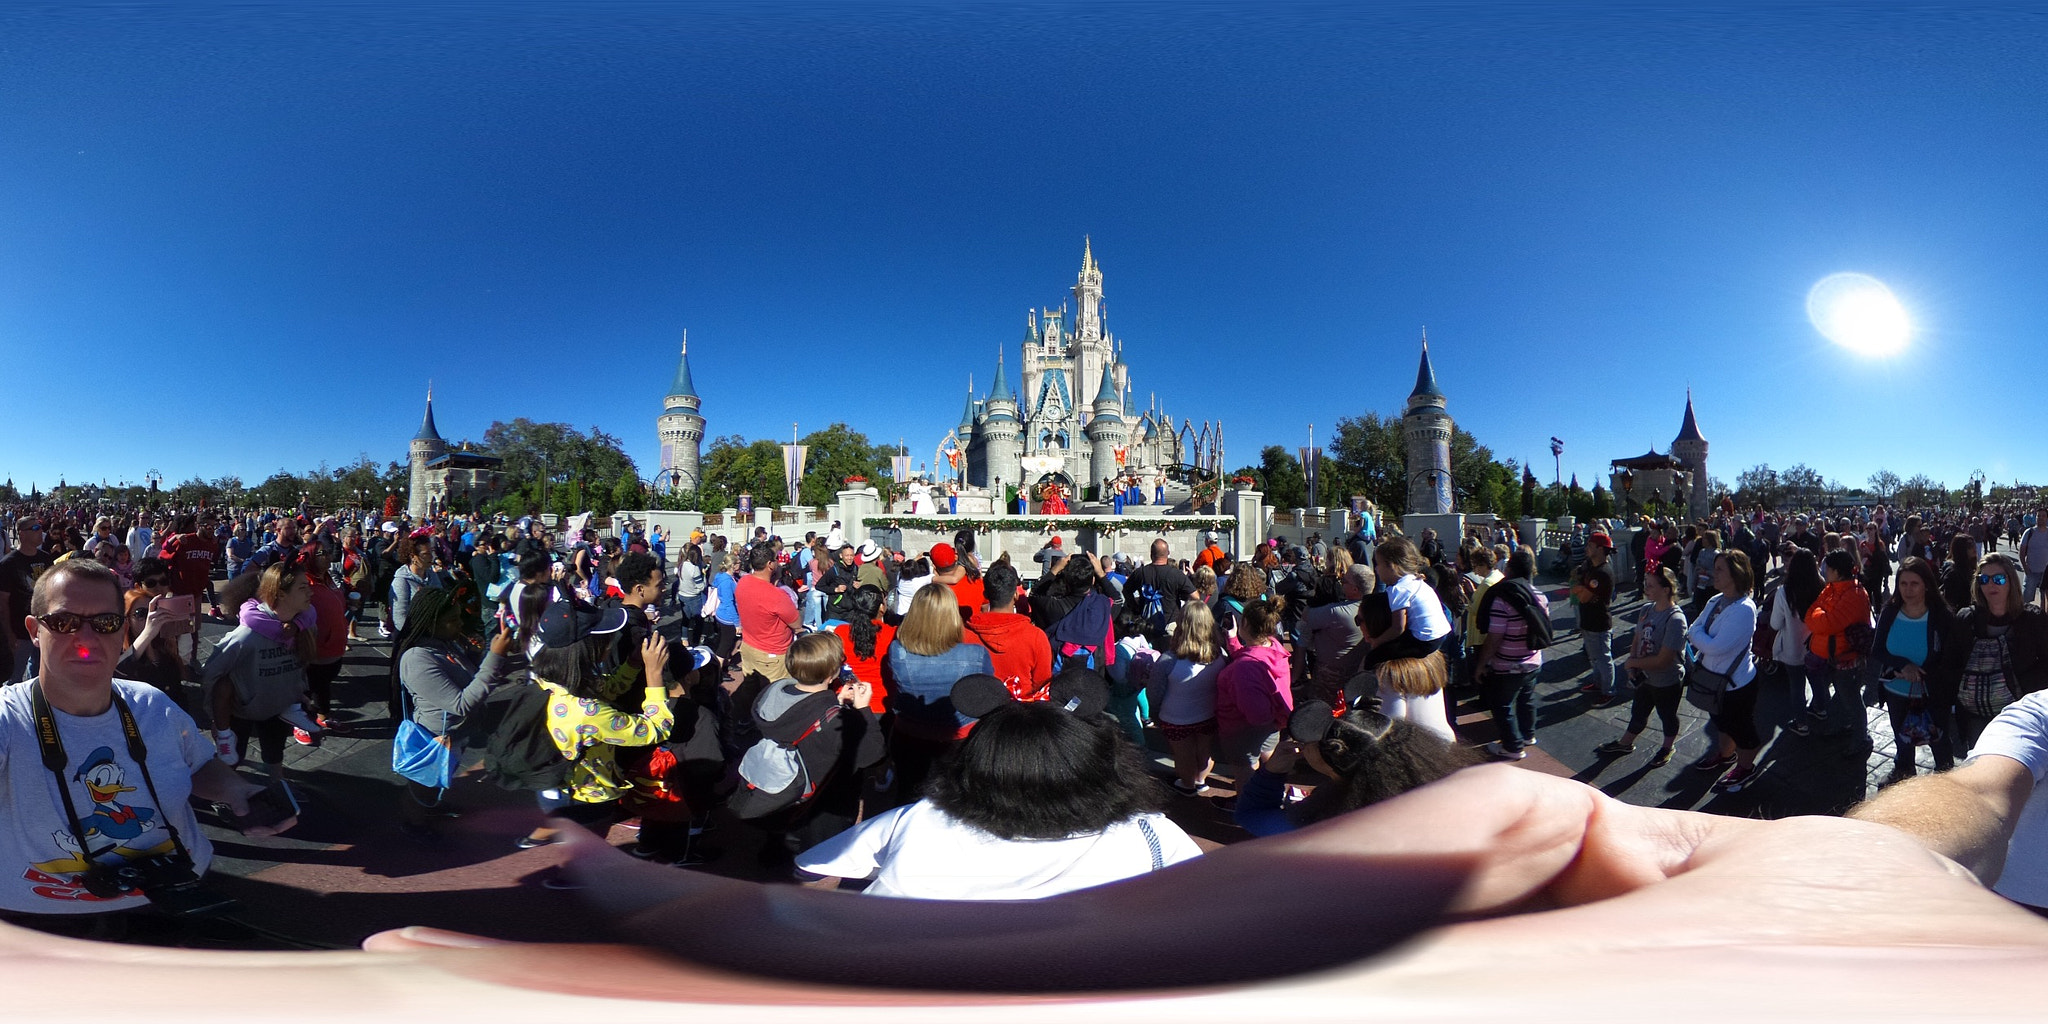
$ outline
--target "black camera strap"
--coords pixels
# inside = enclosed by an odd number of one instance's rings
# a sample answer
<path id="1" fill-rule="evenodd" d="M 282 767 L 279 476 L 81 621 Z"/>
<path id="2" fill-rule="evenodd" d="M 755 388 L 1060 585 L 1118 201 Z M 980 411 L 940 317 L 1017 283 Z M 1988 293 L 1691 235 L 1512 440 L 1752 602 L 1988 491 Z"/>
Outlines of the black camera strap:
<path id="1" fill-rule="evenodd" d="M 43 764 L 55 777 L 70 829 L 79 846 L 81 859 L 89 864 L 94 862 L 95 853 L 89 849 L 65 774 L 68 760 L 54 714 L 39 680 L 32 684 L 32 703 L 37 739 Z M 120 719 L 129 756 L 139 767 L 147 790 L 178 855 L 190 861 L 190 856 L 177 829 L 170 819 L 171 809 L 164 804 L 154 785 L 147 761 L 147 748 L 131 710 L 123 697 L 117 691 L 112 693 L 112 704 Z"/>

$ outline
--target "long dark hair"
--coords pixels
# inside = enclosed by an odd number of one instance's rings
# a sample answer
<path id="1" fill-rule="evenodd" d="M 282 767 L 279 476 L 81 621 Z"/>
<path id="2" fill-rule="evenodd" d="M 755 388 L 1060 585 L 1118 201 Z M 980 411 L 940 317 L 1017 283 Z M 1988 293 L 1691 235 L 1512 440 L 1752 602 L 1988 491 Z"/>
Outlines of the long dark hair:
<path id="1" fill-rule="evenodd" d="M 880 590 L 870 585 L 864 585 L 854 589 L 844 599 L 843 611 L 849 613 L 847 622 L 854 653 L 860 659 L 865 660 L 874 657 L 880 624 L 875 620 L 881 609 L 882 597 Z"/>
<path id="2" fill-rule="evenodd" d="M 927 785 L 926 798 L 936 807 L 969 826 L 1007 840 L 1050 840 L 1100 832 L 1112 825 L 1158 807 L 1161 793 L 1137 752 L 1114 728 L 1097 720 L 1083 720 L 1046 703 L 1005 704 L 982 718 L 969 736 L 937 766 Z"/>
<path id="3" fill-rule="evenodd" d="M 424 645 L 436 639 L 435 634 L 441 621 L 457 608 L 453 592 L 444 588 L 427 587 L 416 591 L 408 610 L 407 623 L 397 642 L 397 649 L 401 655 L 412 648 Z"/>
<path id="4" fill-rule="evenodd" d="M 1308 799 L 1297 805 L 1290 816 L 1297 825 L 1305 825 L 1385 800 L 1440 779 L 1482 760 L 1473 748 L 1460 747 L 1428 729 L 1404 719 L 1390 719 L 1368 712 L 1353 710 L 1336 719 L 1327 735 L 1313 746 L 1337 777 L 1317 787 Z"/>
<path id="5" fill-rule="evenodd" d="M 1800 548 L 1793 553 L 1784 575 L 1783 596 L 1789 602 L 1791 610 L 1802 618 L 1820 594 L 1825 584 L 1819 570 L 1819 561 L 1809 549 Z"/>

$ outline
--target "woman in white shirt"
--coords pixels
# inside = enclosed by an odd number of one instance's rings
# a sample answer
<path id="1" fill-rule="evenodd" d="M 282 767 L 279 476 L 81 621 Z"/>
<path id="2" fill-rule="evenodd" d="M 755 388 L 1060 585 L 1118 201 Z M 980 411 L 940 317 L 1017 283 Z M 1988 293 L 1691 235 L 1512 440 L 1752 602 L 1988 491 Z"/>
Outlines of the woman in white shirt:
<path id="1" fill-rule="evenodd" d="M 994 677 L 966 677 L 961 687 L 987 680 L 1002 695 L 965 740 L 934 770 L 922 801 L 882 813 L 800 855 L 797 866 L 813 875 L 870 880 L 867 894 L 930 899 L 977 900 L 1036 899 L 1122 880 L 1199 856 L 1200 849 L 1177 825 L 1153 809 L 1159 792 L 1136 751 L 1100 713 L 1107 700 L 1106 688 L 1091 672 L 1094 693 L 1062 699 L 1064 673 L 1051 682 L 1049 702 L 1016 703 Z M 972 703 L 956 687 L 954 702 L 965 711 Z"/>
<path id="2" fill-rule="evenodd" d="M 1762 743 L 1756 724 L 1757 687 L 1753 685 L 1756 667 L 1750 649 L 1758 613 L 1751 596 L 1754 578 L 1747 555 L 1737 550 L 1722 551 L 1713 564 L 1712 578 L 1717 594 L 1706 602 L 1699 621 L 1688 627 L 1687 638 L 1697 655 L 1696 667 L 1730 678 L 1712 720 L 1719 734 L 1716 747 L 1706 758 L 1690 766 L 1696 771 L 1722 773 L 1713 786 L 1717 791 L 1734 793 L 1753 785 L 1758 773 L 1754 763 Z"/>
<path id="3" fill-rule="evenodd" d="M 1214 616 L 1207 604 L 1192 599 L 1181 604 L 1179 617 L 1172 636 L 1171 653 L 1157 658 L 1152 665 L 1148 698 L 1171 751 L 1177 777 L 1173 784 L 1183 796 L 1200 796 L 1207 792 L 1206 779 L 1213 765 L 1212 754 L 1217 733 L 1215 679 L 1223 664 L 1222 647 L 1217 638 Z"/>

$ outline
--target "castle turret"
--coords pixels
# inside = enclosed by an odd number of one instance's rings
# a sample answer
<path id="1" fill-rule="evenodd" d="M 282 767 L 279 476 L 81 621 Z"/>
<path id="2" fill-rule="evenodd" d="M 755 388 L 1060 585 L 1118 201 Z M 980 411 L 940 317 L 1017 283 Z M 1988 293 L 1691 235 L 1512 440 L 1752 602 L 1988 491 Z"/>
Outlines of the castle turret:
<path id="1" fill-rule="evenodd" d="M 696 491 L 701 485 L 700 460 L 706 421 L 701 414 L 701 401 L 695 389 L 687 354 L 687 334 L 685 330 L 677 370 L 663 402 L 664 411 L 656 422 L 661 445 L 660 463 L 662 483 L 672 490 Z"/>
<path id="2" fill-rule="evenodd" d="M 1408 513 L 1447 514 L 1453 512 L 1454 496 L 1450 458 L 1450 442 L 1454 425 L 1446 410 L 1446 396 L 1438 385 L 1430 362 L 1425 331 L 1415 387 L 1408 398 L 1402 426 L 1407 462 L 1407 509 Z"/>
<path id="3" fill-rule="evenodd" d="M 985 405 L 985 413 L 980 426 L 983 437 L 985 486 L 1014 485 L 1020 483 L 1023 446 L 1018 401 L 1009 386 L 1002 354 L 999 349 L 998 368 L 993 386 Z"/>
<path id="4" fill-rule="evenodd" d="M 1689 388 L 1681 428 L 1671 447 L 1671 456 L 1683 465 L 1691 477 L 1686 493 L 1689 521 L 1701 521 L 1707 518 L 1711 508 L 1712 495 L 1708 486 L 1707 464 L 1709 445 L 1697 426 L 1691 394 Z"/>
<path id="5" fill-rule="evenodd" d="M 1128 432 L 1116 383 L 1115 363 L 1104 370 L 1101 385 L 1092 405 L 1093 416 L 1085 426 L 1085 433 L 1091 445 L 1091 469 L 1088 483 L 1097 484 L 1117 474 L 1119 469 L 1115 456 L 1115 449 L 1127 444 Z"/>
<path id="6" fill-rule="evenodd" d="M 409 454 L 410 478 L 408 514 L 416 520 L 428 515 L 432 511 L 434 495 L 430 493 L 428 463 L 446 453 L 448 445 L 438 433 L 433 412 L 431 384 L 429 386 L 422 426 L 411 441 Z"/>

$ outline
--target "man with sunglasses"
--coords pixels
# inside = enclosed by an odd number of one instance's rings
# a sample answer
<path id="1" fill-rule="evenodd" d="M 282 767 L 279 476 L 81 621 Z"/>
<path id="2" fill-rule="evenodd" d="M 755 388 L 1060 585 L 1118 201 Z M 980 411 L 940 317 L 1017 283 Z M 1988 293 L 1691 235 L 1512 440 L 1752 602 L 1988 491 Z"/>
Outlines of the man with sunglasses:
<path id="1" fill-rule="evenodd" d="M 0 616 L 8 625 L 0 634 L 7 647 L 7 684 L 20 683 L 31 675 L 36 651 L 24 621 L 36 581 L 46 572 L 54 561 L 55 554 L 44 549 L 44 522 L 30 515 L 21 519 L 15 526 L 16 548 L 0 559 Z"/>
<path id="2" fill-rule="evenodd" d="M 250 800 L 264 789 L 216 759 L 211 741 L 170 698 L 149 685 L 114 678 L 124 643 L 123 596 L 116 574 L 90 561 L 74 559 L 51 568 L 37 581 L 23 621 L 40 656 L 41 674 L 27 685 L 0 690 L 0 818 L 10 825 L 0 837 L 0 913 L 37 916 L 94 914 L 143 908 L 152 878 L 163 879 L 166 857 L 203 876 L 213 852 L 190 807 L 190 796 L 225 804 L 236 817 L 250 814 Z M 137 869 L 141 884 L 104 884 L 115 877 L 96 864 Z M 251 834 L 273 834 L 296 823 L 289 817 L 273 825 L 248 829 Z"/>

